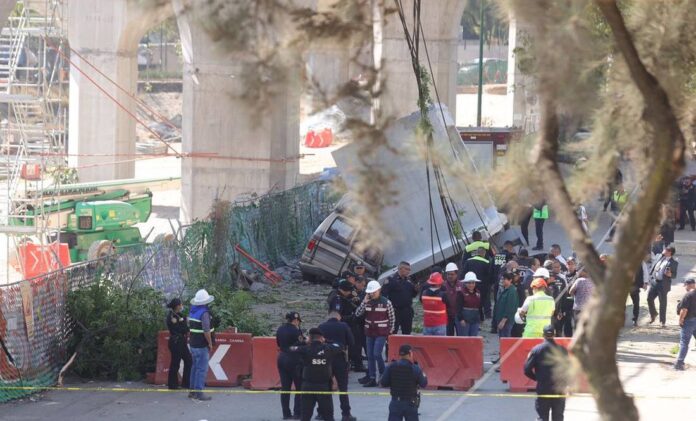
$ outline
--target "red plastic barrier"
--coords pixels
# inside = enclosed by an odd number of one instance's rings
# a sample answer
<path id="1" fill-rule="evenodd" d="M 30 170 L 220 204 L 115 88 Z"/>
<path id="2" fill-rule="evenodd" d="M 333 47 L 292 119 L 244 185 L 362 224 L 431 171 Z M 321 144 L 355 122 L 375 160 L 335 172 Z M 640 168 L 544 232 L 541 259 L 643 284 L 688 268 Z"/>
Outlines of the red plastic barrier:
<path id="1" fill-rule="evenodd" d="M 276 361 L 279 352 L 275 337 L 254 337 L 252 340 L 252 376 L 249 384 L 249 388 L 255 390 L 266 390 L 280 388 L 281 384 Z"/>
<path id="2" fill-rule="evenodd" d="M 398 350 L 401 345 L 408 344 L 412 346 L 415 360 L 419 363 L 428 378 L 428 389 L 449 388 L 456 390 L 467 390 L 472 387 L 475 381 L 483 376 L 483 337 L 414 336 L 407 335 L 392 335 L 388 337 L 389 349 L 389 361 L 398 359 Z"/>
<path id="3" fill-rule="evenodd" d="M 214 335 L 216 343 L 210 356 L 209 367 L 206 380 L 206 386 L 219 386 L 223 387 L 238 386 L 240 382 L 240 377 L 251 375 L 252 335 L 244 333 L 232 333 L 224 331 Z M 158 337 L 158 345 L 156 369 L 154 380 L 155 384 L 166 384 L 168 376 L 171 355 L 168 349 L 169 331 L 160 331 Z"/>
<path id="4" fill-rule="evenodd" d="M 500 353 L 501 357 L 500 374 L 501 381 L 508 383 L 508 390 L 512 392 L 524 392 L 536 389 L 536 382 L 525 376 L 524 371 L 524 365 L 528 355 L 533 347 L 543 342 L 544 338 L 500 338 Z M 570 345 L 572 338 L 555 338 L 555 342 L 567 349 Z M 589 390 L 585 379 L 580 379 L 579 384 L 579 391 L 584 392 Z"/>
<path id="5" fill-rule="evenodd" d="M 68 244 L 64 243 L 52 243 L 45 246 L 28 242 L 17 246 L 17 256 L 19 261 L 13 261 L 12 263 L 16 270 L 23 274 L 24 279 L 28 279 L 69 266 L 71 263 Z"/>
<path id="6" fill-rule="evenodd" d="M 306 134 L 304 143 L 306 147 L 313 148 L 321 148 L 331 146 L 333 139 L 333 134 L 332 129 L 327 128 L 317 132 L 313 130 L 309 130 Z"/>

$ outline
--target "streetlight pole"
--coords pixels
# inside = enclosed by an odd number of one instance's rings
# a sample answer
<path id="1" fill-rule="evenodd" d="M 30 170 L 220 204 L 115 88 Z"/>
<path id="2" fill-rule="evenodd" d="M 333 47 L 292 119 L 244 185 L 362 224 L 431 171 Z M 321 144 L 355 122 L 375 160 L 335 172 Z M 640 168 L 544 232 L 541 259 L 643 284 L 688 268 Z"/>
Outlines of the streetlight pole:
<path id="1" fill-rule="evenodd" d="M 485 0 L 480 0 L 480 30 L 479 53 L 479 59 L 478 63 L 479 67 L 478 72 L 478 91 L 477 114 L 477 126 L 481 128 L 482 122 L 482 106 L 483 84 L 483 59 L 484 37 L 484 6 Z"/>

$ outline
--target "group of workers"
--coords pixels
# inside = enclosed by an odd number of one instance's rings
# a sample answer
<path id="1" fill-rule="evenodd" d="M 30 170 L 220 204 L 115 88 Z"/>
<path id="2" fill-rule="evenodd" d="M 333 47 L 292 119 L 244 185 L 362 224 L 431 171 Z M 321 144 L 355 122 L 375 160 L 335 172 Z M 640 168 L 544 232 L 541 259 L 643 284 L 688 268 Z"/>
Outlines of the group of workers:
<path id="1" fill-rule="evenodd" d="M 546 356 L 558 349 L 565 356 L 565 350 L 554 342 L 554 336 L 572 336 L 574 324 L 592 292 L 592 282 L 573 257 L 563 258 L 559 244 L 553 244 L 548 253 L 532 256 L 524 249 L 515 250 L 508 241 L 497 255 L 489 244 L 476 232 L 472 242 L 466 247 L 460 269 L 454 262 L 448 263 L 443 272 L 435 266 L 424 284 L 417 283 L 410 276 L 410 264 L 401 261 L 394 274 L 382 283 L 367 279 L 363 262 L 358 262 L 336 282 L 328 298 L 328 320 L 303 335 L 300 313 L 290 312 L 275 334 L 279 351 L 277 363 L 283 392 L 280 396 L 283 419 L 310 420 L 317 405 L 318 419 L 333 420 L 332 381 L 338 388 L 342 421 L 353 421 L 348 393 L 348 375 L 350 371 L 366 372 L 358 381 L 365 387 L 387 387 L 391 388 L 390 419 L 418 420 L 419 388 L 427 386 L 427 379 L 413 358 L 413 349 L 406 344 L 399 349 L 399 360 L 386 366 L 384 356 L 388 336 L 395 333 L 412 334 L 414 318 L 413 301 L 418 297 L 423 307 L 423 334 L 435 336 L 478 336 L 483 319 L 492 318 L 491 329 L 501 337 L 546 338 L 528 356 L 524 371 L 527 376 L 536 381 L 538 395 L 563 395 L 566 387 L 550 374 L 554 368 Z M 214 344 L 214 331 L 208 306 L 215 298 L 200 289 L 191 301 L 189 317 L 182 316 L 183 305 L 179 299 L 172 300 L 166 322 L 170 332 L 169 347 L 172 355 L 168 387 L 190 389 L 190 399 L 210 400 L 203 392 L 209 354 Z M 652 245 L 653 251 L 662 250 L 645 261 L 637 273 L 632 297 L 634 326 L 638 319 L 640 289 L 650 285 L 649 302 L 650 324 L 658 318 L 664 327 L 666 320 L 666 297 L 677 271 L 674 249 L 658 237 Z M 675 368 L 682 371 L 690 339 L 696 332 L 696 281 L 690 279 L 685 282 L 687 292 L 678 309 L 682 329 L 680 350 Z M 562 419 L 565 399 L 540 396 L 535 404 L 540 419 Z M 178 384 L 177 371 L 182 360 L 184 364 L 183 382 Z M 296 391 L 293 409 L 290 404 L 293 386 Z M 655 307 L 654 300 L 659 299 L 659 312 Z M 367 368 L 363 363 L 363 352 L 367 359 Z"/>

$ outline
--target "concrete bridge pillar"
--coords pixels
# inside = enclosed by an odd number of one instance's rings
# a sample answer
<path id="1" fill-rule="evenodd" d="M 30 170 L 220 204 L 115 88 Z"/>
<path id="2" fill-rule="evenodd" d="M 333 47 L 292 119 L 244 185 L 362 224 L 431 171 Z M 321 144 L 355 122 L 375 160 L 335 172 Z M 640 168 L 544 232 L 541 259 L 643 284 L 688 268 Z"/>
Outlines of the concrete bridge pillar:
<path id="1" fill-rule="evenodd" d="M 207 216 L 215 199 L 232 200 L 245 193 L 263 194 L 271 190 L 283 190 L 294 186 L 299 170 L 299 112 L 300 90 L 299 76 L 289 75 L 287 82 L 272 85 L 273 95 L 267 105 L 258 108 L 252 101 L 240 98 L 248 87 L 244 77 L 257 70 L 244 54 L 224 51 L 208 36 L 198 24 L 194 13 L 186 13 L 178 17 L 184 61 L 184 95 L 182 130 L 183 154 L 190 154 L 182 160 L 182 189 L 181 220 L 187 222 Z"/>
<path id="2" fill-rule="evenodd" d="M 432 78 L 437 87 L 441 102 L 449 107 L 452 115 L 456 115 L 456 105 L 457 47 L 461 32 L 460 27 L 461 18 L 466 2 L 462 0 L 440 0 L 429 2 L 423 2 L 421 13 L 421 22 L 433 70 Z M 392 115 L 398 118 L 411 113 L 417 110 L 418 91 L 411 61 L 411 57 L 404 36 L 403 26 L 397 13 L 393 13 L 388 16 L 384 29 L 383 48 L 384 70 L 386 79 L 385 90 L 381 102 L 384 116 Z M 404 0 L 403 4 L 410 33 L 414 33 L 412 14 L 414 0 Z M 428 64 L 422 40 L 419 54 L 421 64 L 428 70 Z M 436 102 L 435 91 L 431 89 L 432 100 Z"/>
<path id="3" fill-rule="evenodd" d="M 136 122 L 118 103 L 135 114 L 135 102 L 127 95 L 89 66 L 89 62 L 129 92 L 135 93 L 137 89 L 137 51 L 139 40 L 149 28 L 153 27 L 172 13 L 171 6 L 143 9 L 137 0 L 69 0 L 68 36 L 70 45 L 83 58 L 71 53 L 70 83 L 69 134 L 68 150 L 70 154 L 79 154 L 70 158 L 70 166 L 77 166 L 80 181 L 95 181 L 113 179 L 130 178 L 134 176 L 134 160 L 136 135 L 135 128 Z M 87 78 L 92 79 L 116 101 L 111 99 Z M 87 76 L 83 75 L 77 68 L 81 69 Z"/>
<path id="4" fill-rule="evenodd" d="M 519 63 L 515 53 L 516 47 L 525 47 L 528 41 L 530 29 L 511 15 L 509 30 L 508 69 L 508 82 L 507 101 L 508 112 L 511 116 L 511 122 L 512 126 L 523 129 L 527 133 L 533 133 L 539 130 L 539 108 L 536 82 L 534 78 L 521 72 L 519 67 Z"/>

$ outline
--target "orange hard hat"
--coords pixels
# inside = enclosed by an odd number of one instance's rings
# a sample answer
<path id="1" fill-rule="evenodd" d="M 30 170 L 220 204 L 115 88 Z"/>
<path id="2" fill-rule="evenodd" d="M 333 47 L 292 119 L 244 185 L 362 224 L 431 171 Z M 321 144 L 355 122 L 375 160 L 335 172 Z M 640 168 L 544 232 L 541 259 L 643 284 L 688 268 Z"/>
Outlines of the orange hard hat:
<path id="1" fill-rule="evenodd" d="M 428 284 L 433 285 L 442 285 L 443 283 L 443 279 L 441 273 L 437 272 L 433 272 L 430 276 L 427 282 Z"/>
<path id="2" fill-rule="evenodd" d="M 531 286 L 532 288 L 543 289 L 547 288 L 547 284 L 545 280 L 540 278 L 539 278 L 532 280 Z"/>

